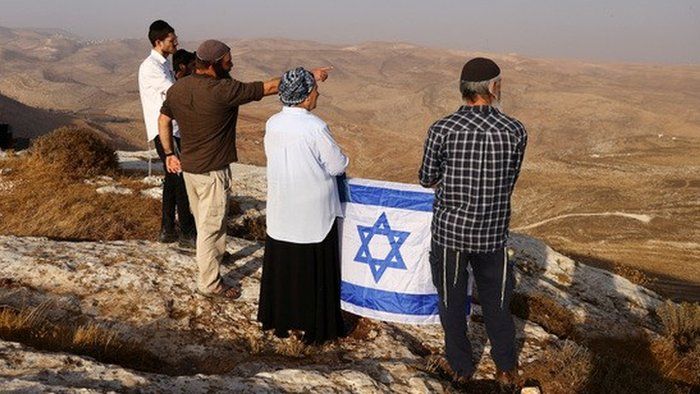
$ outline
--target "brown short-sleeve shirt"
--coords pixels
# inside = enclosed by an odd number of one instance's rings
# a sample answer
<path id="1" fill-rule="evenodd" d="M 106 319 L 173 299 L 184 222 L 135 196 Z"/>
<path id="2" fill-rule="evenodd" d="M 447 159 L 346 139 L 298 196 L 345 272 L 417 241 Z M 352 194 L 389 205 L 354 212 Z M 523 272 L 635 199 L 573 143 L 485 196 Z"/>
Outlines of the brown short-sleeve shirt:
<path id="1" fill-rule="evenodd" d="M 249 102 L 261 100 L 264 95 L 263 82 L 244 83 L 233 79 L 217 79 L 207 76 L 195 74 L 179 79 L 168 91 L 160 112 L 177 121 L 181 136 L 181 163 L 183 171 L 200 174 L 224 168 L 237 160 L 236 141 L 236 126 L 239 106 Z"/>

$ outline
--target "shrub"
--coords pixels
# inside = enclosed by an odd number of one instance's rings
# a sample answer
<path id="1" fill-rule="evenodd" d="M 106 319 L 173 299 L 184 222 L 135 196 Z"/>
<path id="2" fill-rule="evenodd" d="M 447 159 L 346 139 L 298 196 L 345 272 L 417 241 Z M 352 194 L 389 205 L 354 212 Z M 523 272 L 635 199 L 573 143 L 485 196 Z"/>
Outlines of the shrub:
<path id="1" fill-rule="evenodd" d="M 544 294 L 540 293 L 531 294 L 515 293 L 512 298 L 510 308 L 512 313 L 517 317 L 537 323 L 551 333 L 561 338 L 572 338 L 576 333 L 576 322 L 574 314 L 556 301 Z"/>
<path id="2" fill-rule="evenodd" d="M 67 126 L 55 130 L 50 133 L 40 137 L 33 142 L 31 155 L 37 171 L 49 171 L 55 174 L 72 177 L 90 177 L 103 174 L 113 174 L 118 168 L 118 163 L 115 151 L 101 138 L 93 130 L 72 126 Z"/>
<path id="3" fill-rule="evenodd" d="M 678 365 L 678 359 L 667 353 L 659 351 L 659 344 L 642 335 L 633 335 L 626 337 L 600 337 L 589 340 L 585 346 L 568 340 L 545 347 L 545 351 L 539 359 L 524 367 L 524 375 L 541 384 L 544 393 L 687 393 L 694 385 L 693 379 L 685 374 L 672 374 L 673 369 L 692 371 L 695 365 L 684 362 Z M 670 362 L 664 363 L 667 358 Z"/>
<path id="4" fill-rule="evenodd" d="M 528 378 L 541 383 L 550 393 L 570 393 L 581 392 L 584 386 L 587 382 L 593 366 L 593 355 L 586 347 L 579 345 L 572 341 L 567 340 L 562 343 L 552 344 L 552 347 L 546 347 L 547 351 L 535 362 L 529 365 L 524 368 L 524 375 Z"/>
<path id="5" fill-rule="evenodd" d="M 664 326 L 666 336 L 672 340 L 678 350 L 683 351 L 688 351 L 697 346 L 700 338 L 700 304 L 688 303 L 682 303 L 678 304 L 668 301 L 657 309 L 656 313 L 660 318 Z"/>

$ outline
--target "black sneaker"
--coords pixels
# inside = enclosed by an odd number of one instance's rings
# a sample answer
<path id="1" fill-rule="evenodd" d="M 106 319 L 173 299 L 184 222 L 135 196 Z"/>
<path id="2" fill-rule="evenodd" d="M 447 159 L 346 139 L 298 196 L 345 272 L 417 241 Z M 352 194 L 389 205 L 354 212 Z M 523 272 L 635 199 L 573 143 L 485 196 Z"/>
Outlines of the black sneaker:
<path id="1" fill-rule="evenodd" d="M 179 237 L 179 241 L 178 245 L 180 248 L 187 249 L 192 249 L 192 250 L 196 249 L 196 234 L 184 234 Z"/>
<path id="2" fill-rule="evenodd" d="M 173 230 L 162 229 L 159 236 L 158 241 L 162 243 L 173 243 L 177 241 L 178 240 L 178 236 L 177 232 L 173 229 Z"/>

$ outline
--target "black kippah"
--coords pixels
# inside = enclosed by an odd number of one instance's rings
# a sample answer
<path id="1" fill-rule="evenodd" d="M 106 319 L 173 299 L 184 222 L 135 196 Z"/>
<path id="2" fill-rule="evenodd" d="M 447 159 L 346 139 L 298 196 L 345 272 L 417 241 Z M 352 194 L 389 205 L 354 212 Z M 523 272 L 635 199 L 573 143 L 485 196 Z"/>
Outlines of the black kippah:
<path id="1" fill-rule="evenodd" d="M 472 59 L 465 64 L 462 70 L 461 77 L 461 81 L 470 82 L 477 82 L 490 80 L 500 75 L 501 70 L 495 62 L 489 59 L 478 57 L 473 59 Z"/>

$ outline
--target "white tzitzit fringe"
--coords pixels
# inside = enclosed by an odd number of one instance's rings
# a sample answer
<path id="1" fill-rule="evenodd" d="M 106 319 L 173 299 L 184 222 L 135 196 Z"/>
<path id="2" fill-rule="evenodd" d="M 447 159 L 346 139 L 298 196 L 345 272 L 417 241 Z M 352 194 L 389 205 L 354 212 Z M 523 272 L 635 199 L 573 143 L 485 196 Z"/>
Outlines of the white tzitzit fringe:
<path id="1" fill-rule="evenodd" d="M 148 176 L 151 177 L 152 175 L 152 162 L 151 145 L 151 141 L 147 139 L 148 162 Z"/>
<path id="2" fill-rule="evenodd" d="M 453 283 L 453 287 L 457 285 L 458 280 L 458 276 L 460 263 L 460 251 L 457 251 L 456 254 L 456 260 L 454 278 Z"/>
<path id="3" fill-rule="evenodd" d="M 446 265 L 447 261 L 447 254 L 448 250 L 447 248 L 443 248 L 443 295 L 444 293 L 443 302 L 446 309 L 448 305 L 447 296 L 448 298 L 447 281 L 446 275 L 447 269 Z"/>
<path id="4" fill-rule="evenodd" d="M 471 315 L 473 314 L 473 305 L 472 301 L 474 284 L 474 278 L 473 269 L 470 262 L 467 266 L 468 283 L 467 286 L 467 293 L 469 312 L 467 316 L 467 326 L 470 330 Z"/>
<path id="5" fill-rule="evenodd" d="M 504 255 L 503 260 L 503 267 L 502 282 L 501 293 L 500 308 L 503 309 L 504 305 L 504 301 L 505 293 L 507 270 L 508 256 L 506 248 L 504 247 L 503 251 Z"/>

